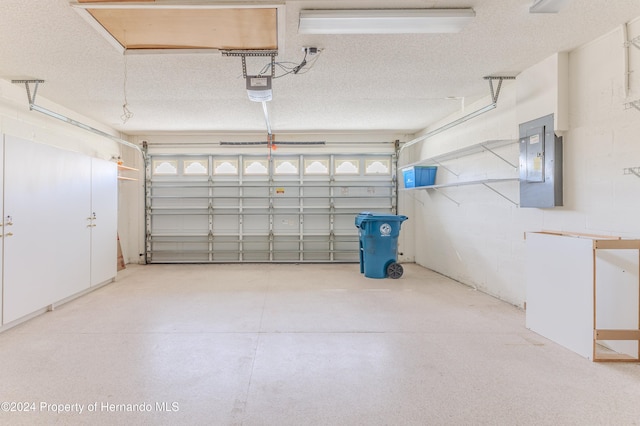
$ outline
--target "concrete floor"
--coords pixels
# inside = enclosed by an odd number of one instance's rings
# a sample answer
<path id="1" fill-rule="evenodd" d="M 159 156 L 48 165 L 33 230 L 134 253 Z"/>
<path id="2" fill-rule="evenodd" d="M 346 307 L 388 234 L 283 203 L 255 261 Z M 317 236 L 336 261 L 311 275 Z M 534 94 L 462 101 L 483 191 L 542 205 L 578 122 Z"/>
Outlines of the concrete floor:
<path id="1" fill-rule="evenodd" d="M 416 265 L 405 265 L 405 274 L 400 280 L 378 280 L 361 277 L 358 265 L 129 265 L 116 282 L 0 334 L 0 401 L 15 402 L 10 407 L 24 412 L 6 412 L 7 404 L 2 404 L 0 424 L 311 425 L 549 425 L 640 424 L 640 366 L 636 364 L 593 363 L 525 329 L 525 312 Z"/>

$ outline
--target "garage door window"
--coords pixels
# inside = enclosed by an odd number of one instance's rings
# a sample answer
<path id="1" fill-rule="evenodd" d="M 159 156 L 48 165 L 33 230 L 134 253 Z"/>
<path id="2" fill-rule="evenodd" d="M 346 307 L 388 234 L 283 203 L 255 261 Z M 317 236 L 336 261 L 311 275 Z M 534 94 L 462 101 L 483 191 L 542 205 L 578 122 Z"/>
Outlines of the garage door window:
<path id="1" fill-rule="evenodd" d="M 268 175 L 268 164 L 267 160 L 244 160 L 244 175 Z"/>
<path id="2" fill-rule="evenodd" d="M 184 175 L 208 175 L 208 160 L 204 159 L 205 160 L 185 160 L 183 164 L 184 170 Z"/>
<path id="3" fill-rule="evenodd" d="M 329 175 L 329 161 L 325 159 L 323 160 L 305 160 L 305 172 L 304 170 L 305 175 Z"/>
<path id="4" fill-rule="evenodd" d="M 390 159 L 367 159 L 365 162 L 365 174 L 370 175 L 390 175 Z"/>
<path id="5" fill-rule="evenodd" d="M 177 175 L 178 173 L 177 161 L 173 160 L 158 160 L 153 162 L 153 175 Z"/>
<path id="6" fill-rule="evenodd" d="M 275 175 L 299 175 L 299 169 L 298 160 L 275 160 Z"/>
<path id="7" fill-rule="evenodd" d="M 359 160 L 355 159 L 339 159 L 335 161 L 335 175 L 355 175 L 359 174 Z"/>
<path id="8" fill-rule="evenodd" d="M 238 160 L 214 160 L 214 175 L 238 175 Z"/>

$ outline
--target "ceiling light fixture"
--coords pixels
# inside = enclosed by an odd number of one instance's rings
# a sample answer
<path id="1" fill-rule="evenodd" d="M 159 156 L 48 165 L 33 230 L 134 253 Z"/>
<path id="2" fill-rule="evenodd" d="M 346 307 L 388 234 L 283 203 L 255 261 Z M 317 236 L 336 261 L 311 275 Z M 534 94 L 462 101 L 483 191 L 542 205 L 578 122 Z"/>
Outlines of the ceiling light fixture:
<path id="1" fill-rule="evenodd" d="M 557 13 L 568 4 L 570 0 L 534 0 L 533 5 L 529 9 L 529 13 Z"/>
<path id="2" fill-rule="evenodd" d="M 476 16 L 472 8 L 463 8 L 461 9 L 405 9 L 313 10 L 301 10 L 299 18 L 299 26 L 298 33 L 303 34 L 396 34 L 419 33 L 457 33 Z"/>

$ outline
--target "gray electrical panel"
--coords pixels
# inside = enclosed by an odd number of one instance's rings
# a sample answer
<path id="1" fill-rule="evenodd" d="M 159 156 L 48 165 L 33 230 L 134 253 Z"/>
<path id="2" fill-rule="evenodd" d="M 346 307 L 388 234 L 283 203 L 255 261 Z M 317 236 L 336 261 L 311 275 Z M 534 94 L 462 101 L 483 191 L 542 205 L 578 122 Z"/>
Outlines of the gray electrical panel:
<path id="1" fill-rule="evenodd" d="M 563 205 L 562 154 L 562 137 L 555 136 L 554 129 L 554 115 L 551 114 L 519 125 L 520 165 L 520 207 L 526 207 L 549 208 Z"/>

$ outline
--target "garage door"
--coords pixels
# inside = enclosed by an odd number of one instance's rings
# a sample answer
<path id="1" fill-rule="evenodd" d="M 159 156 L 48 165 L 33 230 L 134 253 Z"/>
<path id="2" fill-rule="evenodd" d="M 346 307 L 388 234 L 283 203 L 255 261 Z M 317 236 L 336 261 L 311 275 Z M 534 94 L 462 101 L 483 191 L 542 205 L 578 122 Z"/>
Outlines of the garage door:
<path id="1" fill-rule="evenodd" d="M 358 232 L 354 225 L 355 216 L 362 211 L 394 213 L 396 209 L 395 157 L 391 154 L 361 155 L 288 155 L 149 155 L 147 163 L 147 218 L 147 259 L 148 263 L 279 262 L 359 262 Z"/>

